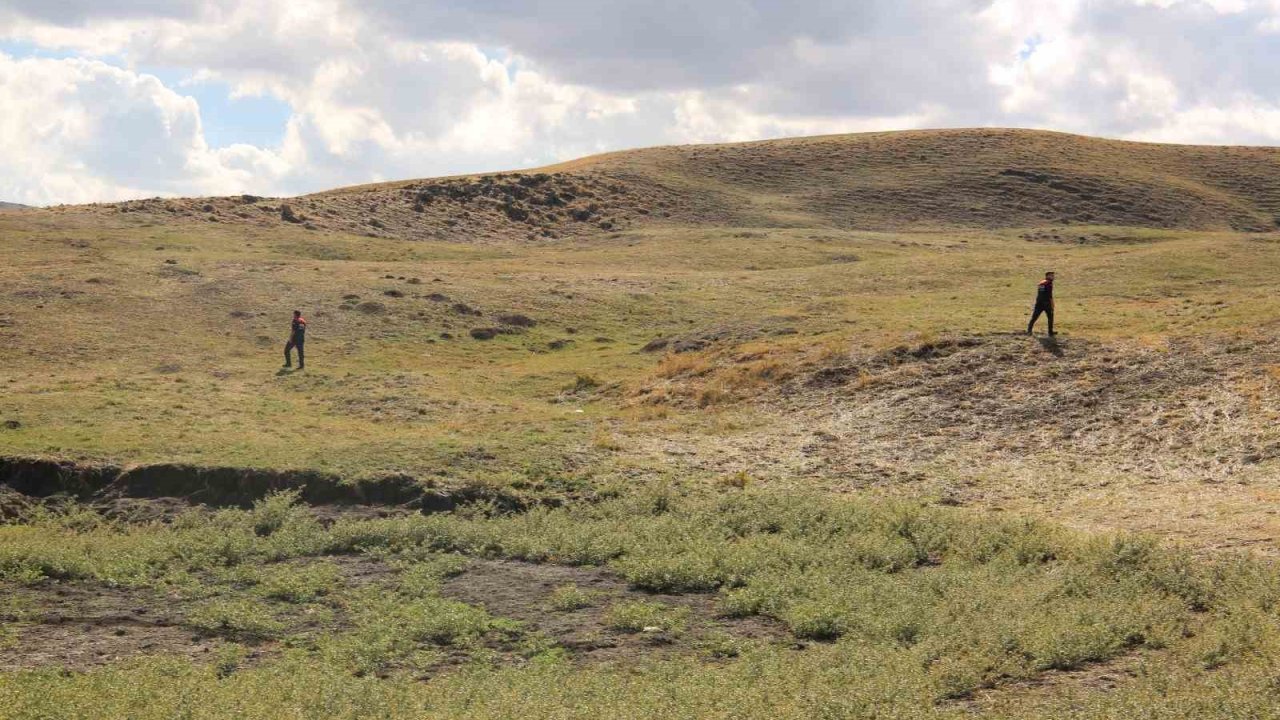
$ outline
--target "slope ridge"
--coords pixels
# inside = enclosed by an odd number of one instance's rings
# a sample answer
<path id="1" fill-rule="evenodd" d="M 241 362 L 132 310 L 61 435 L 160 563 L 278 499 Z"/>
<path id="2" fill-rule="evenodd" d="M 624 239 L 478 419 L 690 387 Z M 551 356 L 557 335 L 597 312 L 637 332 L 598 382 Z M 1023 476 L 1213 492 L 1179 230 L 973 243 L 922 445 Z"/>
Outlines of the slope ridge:
<path id="1" fill-rule="evenodd" d="M 1033 228 L 1049 225 L 1096 225 L 1198 230 L 1270 231 L 1280 226 L 1280 148 L 1173 145 L 1101 139 L 1046 131 L 1007 129 L 958 129 L 832 135 L 730 144 L 673 146 L 615 152 L 528 171 L 393 182 L 342 188 L 284 200 L 248 196 L 180 200 L 150 199 L 95 207 L 104 212 L 137 213 L 188 221 L 265 225 L 292 223 L 317 231 L 405 239 L 474 242 L 530 241 L 595 235 L 654 225 L 827 228 L 889 230 Z"/>

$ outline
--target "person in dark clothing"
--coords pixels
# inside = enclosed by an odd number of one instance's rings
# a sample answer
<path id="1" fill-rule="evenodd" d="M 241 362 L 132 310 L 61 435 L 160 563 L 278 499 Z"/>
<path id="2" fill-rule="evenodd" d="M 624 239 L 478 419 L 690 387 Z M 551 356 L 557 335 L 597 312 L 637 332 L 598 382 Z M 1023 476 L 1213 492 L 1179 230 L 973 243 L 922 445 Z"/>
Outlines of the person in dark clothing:
<path id="1" fill-rule="evenodd" d="M 304 369 L 304 348 L 307 323 L 299 310 L 294 310 L 291 326 L 291 333 L 284 350 L 285 358 L 284 368 L 289 368 L 292 364 L 291 351 L 296 347 L 298 355 L 298 370 Z"/>
<path id="2" fill-rule="evenodd" d="M 1054 330 L 1054 307 L 1053 292 L 1054 272 L 1047 272 L 1044 279 L 1038 285 L 1035 303 L 1032 315 L 1027 327 L 1027 334 L 1032 334 L 1034 325 L 1042 313 L 1047 317 L 1048 333 L 1051 337 L 1057 334 Z"/>

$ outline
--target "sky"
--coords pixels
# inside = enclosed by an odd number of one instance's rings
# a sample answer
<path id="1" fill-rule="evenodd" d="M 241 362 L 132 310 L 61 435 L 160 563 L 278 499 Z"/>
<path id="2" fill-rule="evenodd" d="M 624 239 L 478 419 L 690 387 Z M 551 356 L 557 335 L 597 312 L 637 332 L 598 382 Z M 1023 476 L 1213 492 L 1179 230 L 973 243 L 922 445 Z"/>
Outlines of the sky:
<path id="1" fill-rule="evenodd" d="M 796 135 L 942 127 L 1033 127 L 1120 138 L 1167 142 L 1280 145 L 1280 0 L 450 0 L 0 0 L 0 200 L 42 205 L 178 195 L 291 195 L 365 182 L 537 166 L 609 150 L 651 145 L 737 141 Z"/>

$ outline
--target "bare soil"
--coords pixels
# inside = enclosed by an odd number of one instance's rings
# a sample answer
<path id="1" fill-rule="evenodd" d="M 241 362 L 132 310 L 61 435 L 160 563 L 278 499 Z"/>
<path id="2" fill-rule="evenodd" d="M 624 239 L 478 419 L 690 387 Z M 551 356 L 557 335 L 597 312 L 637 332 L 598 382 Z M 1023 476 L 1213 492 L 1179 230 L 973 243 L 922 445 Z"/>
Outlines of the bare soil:
<path id="1" fill-rule="evenodd" d="M 464 573 L 449 580 L 444 589 L 445 596 L 483 607 L 493 615 L 524 621 L 530 629 L 543 633 L 578 660 L 596 662 L 626 661 L 641 655 L 692 652 L 709 634 L 726 633 L 743 640 L 795 644 L 794 639 L 780 623 L 764 618 L 731 619 L 719 617 L 716 611 L 716 596 L 707 594 L 665 595 L 633 590 L 618 576 L 602 568 L 547 565 L 509 561 L 473 560 Z M 626 633 L 609 628 L 604 620 L 608 609 L 614 603 L 638 600 L 661 603 L 690 610 L 688 631 L 678 635 L 663 633 Z M 589 607 L 570 611 L 559 611 L 550 607 L 551 596 L 557 588 L 571 584 L 598 596 Z"/>
<path id="2" fill-rule="evenodd" d="M 7 642 L 0 644 L 0 670 L 8 671 L 27 668 L 50 667 L 80 670 L 140 655 L 176 654 L 197 658 L 207 656 L 224 641 L 220 639 L 204 636 L 183 625 L 183 603 L 150 590 L 112 587 L 97 584 L 49 582 L 35 587 L 7 587 L 0 591 L 11 608 L 31 608 L 31 616 L 9 624 L 13 634 Z"/>
<path id="3" fill-rule="evenodd" d="M 485 608 L 491 615 L 525 622 L 527 632 L 540 634 L 581 662 L 625 662 L 648 656 L 699 652 L 708 637 L 728 635 L 743 641 L 782 643 L 801 648 L 781 624 L 765 618 L 728 619 L 717 616 L 714 595 L 662 595 L 631 590 L 623 579 L 605 569 L 472 559 L 462 573 L 445 581 L 443 596 Z M 166 654 L 208 659 L 225 642 L 236 641 L 249 646 L 248 663 L 278 654 L 280 641 L 205 634 L 187 625 L 187 615 L 203 601 L 150 588 L 116 587 L 88 581 L 48 581 L 33 585 L 0 587 L 0 627 L 7 629 L 0 643 L 0 671 L 48 667 L 83 670 L 133 657 Z M 639 600 L 658 602 L 690 611 L 687 628 L 680 633 L 627 633 L 608 628 L 604 616 L 613 603 Z M 287 626 L 286 637 L 341 632 L 352 625 L 342 608 L 334 606 L 332 618 L 320 623 L 300 606 L 267 600 Z M 363 555 L 323 557 L 339 567 L 344 588 L 391 584 L 397 573 L 382 561 Z M 553 609 L 549 603 L 554 590 L 570 583 L 593 595 L 591 606 L 566 612 Z M 490 647 L 511 662 L 519 661 L 519 648 L 494 639 Z M 467 661 L 466 650 L 454 649 L 442 661 L 441 668 Z M 287 563 L 307 563 L 316 558 L 301 558 Z M 219 593 L 230 598 L 231 589 L 223 587 Z"/>

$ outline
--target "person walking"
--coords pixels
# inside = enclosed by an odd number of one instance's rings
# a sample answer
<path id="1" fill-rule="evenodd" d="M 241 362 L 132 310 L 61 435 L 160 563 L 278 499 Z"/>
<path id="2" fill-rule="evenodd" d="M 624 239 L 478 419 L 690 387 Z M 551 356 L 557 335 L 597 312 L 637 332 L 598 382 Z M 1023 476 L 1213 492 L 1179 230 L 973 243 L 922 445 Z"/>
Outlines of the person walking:
<path id="1" fill-rule="evenodd" d="M 1038 285 L 1035 303 L 1032 315 L 1027 327 L 1027 334 L 1033 334 L 1033 327 L 1042 313 L 1046 316 L 1049 336 L 1057 335 L 1054 329 L 1054 310 L 1053 287 L 1055 272 L 1046 272 L 1045 277 Z"/>
<path id="2" fill-rule="evenodd" d="M 307 323 L 300 310 L 294 310 L 290 335 L 284 350 L 285 360 L 284 367 L 289 369 L 292 365 L 291 351 L 296 347 L 298 356 L 298 370 L 304 369 L 304 348 Z"/>

